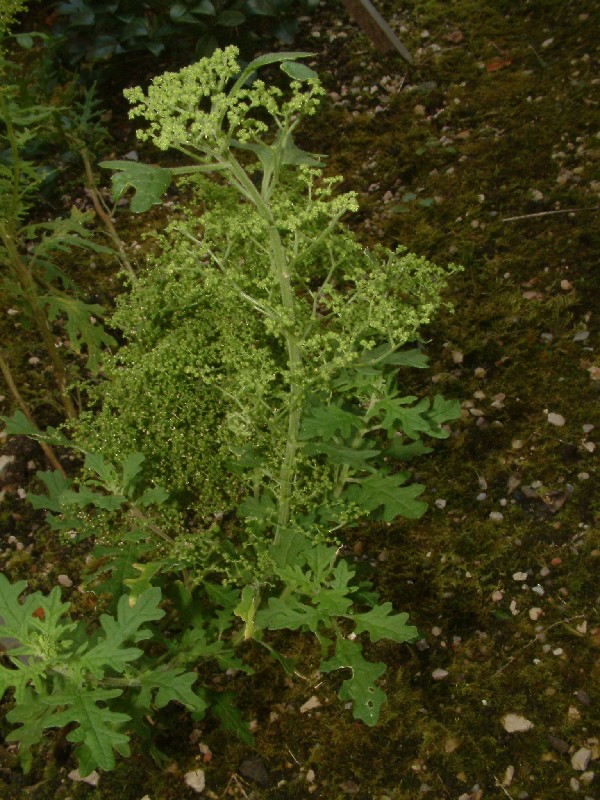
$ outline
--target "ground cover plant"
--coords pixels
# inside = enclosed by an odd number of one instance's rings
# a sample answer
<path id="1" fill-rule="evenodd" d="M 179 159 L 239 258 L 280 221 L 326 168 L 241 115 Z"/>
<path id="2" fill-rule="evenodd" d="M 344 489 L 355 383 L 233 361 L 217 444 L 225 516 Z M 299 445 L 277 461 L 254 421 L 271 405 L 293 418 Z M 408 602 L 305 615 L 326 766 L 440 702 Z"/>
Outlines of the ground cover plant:
<path id="1" fill-rule="evenodd" d="M 37 592 L 18 605 L 25 584 L 3 581 L 0 606 L 4 639 L 16 642 L 0 674 L 3 691 L 15 689 L 15 707 L 6 718 L 19 726 L 7 739 L 19 741 L 22 765 L 31 767 L 31 746 L 39 743 L 46 729 L 70 727 L 66 740 L 75 742 L 80 776 L 115 767 L 114 751 L 128 756 L 130 730 L 150 735 L 144 716 L 174 700 L 199 713 L 208 706 L 206 691 L 194 689 L 198 661 L 215 659 L 223 669 L 247 669 L 234 654 L 241 641 L 257 640 L 292 670 L 266 632 L 286 630 L 314 633 L 322 650 L 321 671 L 350 670 L 338 694 L 352 705 L 355 718 L 375 726 L 386 695 L 378 683 L 386 665 L 365 660 L 360 634 L 401 643 L 417 637 L 405 613 L 396 614 L 338 552 L 342 531 L 364 519 L 419 518 L 425 511 L 422 485 L 409 482 L 411 472 L 394 467 L 430 451 L 421 441 L 422 435 L 442 439 L 450 435 L 445 423 L 459 416 L 458 402 L 404 395 L 398 382 L 399 367 L 425 368 L 427 360 L 413 342 L 439 306 L 446 272 L 402 249 L 365 251 L 339 221 L 356 206 L 353 194 L 334 196 L 335 178 L 319 182 L 319 161 L 295 145 L 293 134 L 304 116 L 313 115 L 322 90 L 316 74 L 299 61 L 306 53 L 271 54 L 257 58 L 241 71 L 233 46 L 176 73 L 167 73 L 153 80 L 146 97 L 140 88 L 125 92 L 150 128 L 137 133 L 162 149 L 179 151 L 193 163 L 169 169 L 120 160 L 102 163 L 119 171 L 113 179 L 116 198 L 133 186 L 132 210 L 144 211 L 160 200 L 173 175 L 186 177 L 207 209 L 198 221 L 196 210 L 169 228 L 172 241 L 148 276 L 137 276 L 115 319 L 134 342 L 124 357 L 117 354 L 110 384 L 95 389 L 103 410 L 75 426 L 74 446 L 84 452 L 84 478 L 74 487 L 62 470 L 40 474 L 49 496 L 30 496 L 35 507 L 50 511 L 49 525 L 80 540 L 94 535 L 93 557 L 102 561 L 96 591 L 113 595 L 116 616 L 102 615 L 96 633 L 70 619 L 58 588 L 46 598 Z M 26 433 L 49 446 L 70 446 L 62 433 L 36 431 L 22 412 L 5 419 L 7 433 Z M 184 416 L 183 434 L 206 486 L 197 489 L 186 458 L 174 448 L 172 420 Z M 291 79 L 289 96 L 257 79 L 245 86 L 256 71 L 275 62 Z M 175 603 L 170 627 L 154 634 L 142 625 L 166 616 L 158 607 L 162 589 Z M 128 438 L 147 443 L 151 471 L 143 475 L 146 452 L 127 452 Z M 151 462 L 161 456 L 166 487 L 143 484 L 155 478 Z M 204 174 L 216 173 L 230 185 L 213 187 Z M 145 419 L 153 416 L 157 434 L 149 439 Z M 215 524 L 215 516 L 234 512 L 238 519 Z M 178 461 L 180 484 L 169 480 Z M 183 382 L 187 382 L 192 396 L 182 399 Z M 162 517 L 146 509 L 164 505 Z M 130 647 L 150 639 L 149 648 Z M 153 392 L 163 405 L 158 414 Z"/>
<path id="2" fill-rule="evenodd" d="M 324 176 L 344 175 L 340 191 L 356 191 L 360 209 L 344 218 L 362 245 L 396 247 L 399 243 L 441 265 L 457 260 L 466 270 L 453 276 L 445 293 L 457 309 L 452 317 L 442 310 L 422 332 L 432 369 L 400 371 L 405 395 L 458 397 L 464 407 L 450 437 L 410 465 L 431 508 L 418 520 L 373 521 L 344 531 L 343 558 L 416 626 L 422 638 L 415 644 L 362 641 L 366 659 L 388 664 L 379 684 L 387 695 L 377 727 L 365 726 L 336 697 L 348 671 L 320 672 L 320 645 L 296 632 L 272 632 L 285 656 L 297 658 L 297 671 L 288 675 L 262 646 L 251 640 L 239 645 L 238 656 L 255 674 L 220 670 L 213 659 L 199 670 L 209 687 L 207 702 L 222 698 L 230 719 L 233 696 L 255 742 L 224 732 L 211 710 L 201 719 L 178 702 L 151 711 L 150 728 L 167 761 L 159 766 L 134 743 L 134 756 L 116 759 L 115 769 L 79 780 L 72 745 L 48 729 L 26 777 L 17 762 L 16 743 L 3 740 L 0 752 L 0 794 L 9 798 L 127 800 L 235 797 L 265 800 L 368 798 L 382 800 L 510 798 L 544 800 L 598 797 L 598 575 L 597 386 L 598 207 L 596 83 L 598 4 L 528 0 L 521 4 L 377 0 L 376 5 L 414 54 L 414 67 L 377 55 L 336 4 L 323 4 L 295 45 L 316 55 L 304 62 L 321 75 L 327 92 L 318 114 L 305 120 L 297 135 L 297 145 L 312 153 L 328 153 Z M 120 615 L 95 599 L 80 578 L 90 543 L 65 546 L 23 496 L 45 493 L 34 472 L 47 467 L 35 443 L 20 436 L 1 440 L 2 570 L 14 584 L 26 577 L 29 594 L 60 588 L 73 622 Z M 167 190 L 167 203 L 132 216 L 121 197 L 115 220 L 132 262 L 142 264 L 150 251 L 154 266 L 169 247 L 184 249 L 173 230 L 162 253 L 139 234 L 182 218 L 178 207 L 186 191 L 176 179 Z M 166 167 L 189 163 L 134 141 L 134 130 L 114 121 L 115 160 L 137 150 L 141 161 Z M 143 460 L 120 513 L 129 518 L 154 471 L 171 476 L 159 452 Z M 0 316 L 0 329 L 16 367 L 28 361 L 13 354 L 27 352 L 18 317 Z M 115 296 L 121 283 L 81 263 L 77 282 Z M 31 352 L 41 363 L 19 376 L 23 394 L 34 405 L 45 355 L 32 341 Z M 107 495 L 96 472 L 88 472 L 88 490 Z M 142 625 L 156 634 L 170 626 L 165 617 Z M 128 450 L 144 448 L 135 437 L 135 426 L 128 425 Z M 156 654 L 150 639 L 123 645 Z M 14 405 L 6 389 L 0 413 L 11 415 Z M 231 534 L 234 515 L 212 520 Z M 175 531 L 174 514 L 161 502 L 160 512 Z M 57 426 L 61 418 L 44 410 L 41 421 Z M 5 738 L 13 727 L 1 714 L 0 732 Z M 157 505 L 137 509 L 156 521 Z M 68 450 L 55 447 L 70 474 Z M 113 485 L 123 481 L 122 465 L 116 464 Z M 205 206 L 198 200 L 196 239 Z M 11 709 L 11 694 L 3 702 L 3 714 Z M 204 490 L 199 472 L 193 490 Z M 116 440 L 105 444 L 121 456 Z M 139 73 L 130 82 L 148 84 Z"/>

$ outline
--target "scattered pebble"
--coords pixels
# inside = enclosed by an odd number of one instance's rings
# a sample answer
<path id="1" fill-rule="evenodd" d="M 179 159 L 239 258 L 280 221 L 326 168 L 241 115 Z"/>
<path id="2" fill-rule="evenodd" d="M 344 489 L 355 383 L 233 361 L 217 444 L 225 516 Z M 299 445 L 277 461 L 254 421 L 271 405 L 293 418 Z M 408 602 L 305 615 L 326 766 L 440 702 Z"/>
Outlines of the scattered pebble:
<path id="1" fill-rule="evenodd" d="M 185 774 L 184 778 L 185 784 L 198 793 L 204 792 L 205 786 L 205 774 L 203 770 L 200 769 L 191 771 Z"/>
<path id="2" fill-rule="evenodd" d="M 75 782 L 83 782 L 95 787 L 98 785 L 99 780 L 100 776 L 96 771 L 92 771 L 90 774 L 85 777 L 81 777 L 79 770 L 76 769 L 71 771 L 68 775 L 69 779 Z"/>
<path id="3" fill-rule="evenodd" d="M 583 330 L 575 333 L 573 337 L 573 341 L 585 341 L 588 339 L 589 335 L 589 331 L 587 330 Z"/>
<path id="4" fill-rule="evenodd" d="M 532 591 L 540 596 L 544 596 L 545 592 L 544 588 L 539 584 L 535 585 L 537 586 L 532 587 Z"/>
<path id="5" fill-rule="evenodd" d="M 560 427 L 564 426 L 566 420 L 563 416 L 557 413 L 549 412 L 547 418 L 548 423 Z"/>
<path id="6" fill-rule="evenodd" d="M 528 577 L 527 573 L 523 572 L 520 571 L 513 574 L 512 576 L 514 581 L 525 581 Z"/>
<path id="7" fill-rule="evenodd" d="M 66 574 L 62 574 L 57 576 L 57 582 L 62 586 L 66 588 L 69 588 L 73 586 L 73 582 Z"/>
<path id="8" fill-rule="evenodd" d="M 443 680 L 447 677 L 449 673 L 445 670 L 440 668 L 436 668 L 432 673 L 432 678 L 437 681 Z"/>
<path id="9" fill-rule="evenodd" d="M 509 765 L 506 769 L 502 782 L 502 786 L 510 786 L 514 777 L 515 769 L 513 765 Z"/>
<path id="10" fill-rule="evenodd" d="M 438 498 L 435 502 L 435 506 L 440 509 L 444 509 L 446 507 L 447 503 L 446 499 Z"/>
<path id="11" fill-rule="evenodd" d="M 300 713 L 306 713 L 310 711 L 321 707 L 321 702 L 317 696 L 313 694 L 300 708 Z"/>
<path id="12" fill-rule="evenodd" d="M 541 608 L 537 607 L 533 607 L 529 609 L 529 616 L 532 621 L 537 621 L 537 619 L 541 616 L 543 612 Z"/>
<path id="13" fill-rule="evenodd" d="M 313 769 L 309 769 L 306 773 L 305 777 L 307 782 L 312 784 L 315 780 L 315 773 Z"/>
<path id="14" fill-rule="evenodd" d="M 592 751 L 586 747 L 581 747 L 572 755 L 571 760 L 572 768 L 583 773 L 587 768 L 592 756 Z"/>
<path id="15" fill-rule="evenodd" d="M 573 777 L 570 780 L 570 785 L 571 789 L 575 792 L 579 791 L 580 786 L 579 781 L 577 778 Z"/>
<path id="16" fill-rule="evenodd" d="M 504 517 L 504 515 L 500 512 L 496 511 L 492 511 L 489 515 L 489 519 L 495 522 L 499 522 L 503 521 Z"/>
<path id="17" fill-rule="evenodd" d="M 502 724 L 506 731 L 510 733 L 527 731 L 533 728 L 534 724 L 529 720 L 522 716 L 517 714 L 510 713 L 503 716 L 501 720 Z"/>
<path id="18" fill-rule="evenodd" d="M 496 590 L 492 593 L 491 598 L 493 602 L 500 602 L 503 598 L 504 594 L 501 590 Z"/>

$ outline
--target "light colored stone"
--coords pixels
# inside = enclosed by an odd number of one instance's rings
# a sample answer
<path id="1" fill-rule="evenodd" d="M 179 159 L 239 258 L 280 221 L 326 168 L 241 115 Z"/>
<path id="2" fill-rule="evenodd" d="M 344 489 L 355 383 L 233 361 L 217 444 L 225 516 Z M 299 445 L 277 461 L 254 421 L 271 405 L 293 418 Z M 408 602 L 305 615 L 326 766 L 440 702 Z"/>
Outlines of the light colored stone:
<path id="1" fill-rule="evenodd" d="M 202 793 L 205 788 L 205 774 L 203 770 L 200 769 L 192 771 L 185 774 L 184 779 L 185 784 L 198 793 Z"/>
<path id="2" fill-rule="evenodd" d="M 520 732 L 524 732 L 528 731 L 534 727 L 534 725 L 531 721 L 520 715 L 512 713 L 508 713 L 502 717 L 502 724 L 505 730 L 510 733 Z"/>
<path id="3" fill-rule="evenodd" d="M 436 668 L 432 673 L 432 678 L 437 681 L 439 681 L 445 679 L 448 675 L 448 671 L 445 670 L 440 668 Z"/>
<path id="4" fill-rule="evenodd" d="M 310 711 L 321 707 L 321 702 L 317 696 L 314 695 L 308 699 L 300 708 L 300 713 L 306 713 Z"/>
<path id="5" fill-rule="evenodd" d="M 581 747 L 571 756 L 571 762 L 573 769 L 582 772 L 586 770 L 591 759 L 592 752 L 589 748 Z"/>
<path id="6" fill-rule="evenodd" d="M 72 771 L 68 774 L 68 778 L 76 782 L 83 782 L 95 787 L 98 784 L 100 776 L 96 771 L 92 771 L 90 774 L 85 777 L 81 777 L 80 773 L 78 769 Z"/>
<path id="7" fill-rule="evenodd" d="M 66 574 L 62 574 L 57 576 L 57 582 L 62 586 L 66 588 L 69 588 L 73 586 L 73 582 Z"/>
<path id="8" fill-rule="evenodd" d="M 560 414 L 553 412 L 549 412 L 547 418 L 547 422 L 558 427 L 561 427 L 565 425 L 565 418 Z"/>

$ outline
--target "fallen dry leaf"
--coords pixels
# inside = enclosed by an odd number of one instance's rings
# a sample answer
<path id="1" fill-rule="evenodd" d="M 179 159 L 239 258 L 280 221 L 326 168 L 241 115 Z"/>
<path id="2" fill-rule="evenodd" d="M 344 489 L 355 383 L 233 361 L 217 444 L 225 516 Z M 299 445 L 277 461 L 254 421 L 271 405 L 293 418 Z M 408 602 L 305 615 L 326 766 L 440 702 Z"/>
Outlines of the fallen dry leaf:
<path id="1" fill-rule="evenodd" d="M 487 72 L 494 72 L 502 69 L 512 64 L 512 60 L 509 58 L 503 59 L 499 58 L 493 60 L 486 65 Z"/>

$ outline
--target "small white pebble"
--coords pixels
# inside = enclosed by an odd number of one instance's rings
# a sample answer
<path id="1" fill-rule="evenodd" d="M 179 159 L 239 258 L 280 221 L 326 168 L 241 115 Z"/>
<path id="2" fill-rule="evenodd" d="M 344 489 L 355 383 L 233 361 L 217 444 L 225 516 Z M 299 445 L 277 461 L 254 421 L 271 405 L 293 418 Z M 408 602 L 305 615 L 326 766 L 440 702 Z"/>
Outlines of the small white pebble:
<path id="1" fill-rule="evenodd" d="M 541 47 L 545 49 L 552 45 L 553 41 L 554 43 L 554 39 L 555 38 L 551 37 L 542 42 Z"/>
<path id="2" fill-rule="evenodd" d="M 434 626 L 431 630 L 432 635 L 437 637 L 441 635 L 442 633 L 442 631 L 440 627 Z"/>
<path id="3" fill-rule="evenodd" d="M 499 522 L 503 521 L 504 517 L 504 515 L 500 512 L 496 511 L 492 511 L 489 515 L 489 519 L 495 522 Z"/>
<path id="4" fill-rule="evenodd" d="M 514 581 L 524 581 L 528 578 L 527 573 L 521 571 L 514 573 L 512 576 Z"/>
<path id="5" fill-rule="evenodd" d="M 540 571 L 540 576 L 545 577 L 549 575 L 550 573 L 550 569 L 547 567 L 543 567 Z"/>
<path id="6" fill-rule="evenodd" d="M 67 575 L 63 574 L 59 575 L 58 574 L 57 580 L 60 585 L 66 588 L 69 588 L 73 586 L 73 582 Z"/>
<path id="7" fill-rule="evenodd" d="M 321 702 L 317 696 L 313 694 L 300 708 L 300 713 L 306 713 L 310 711 L 321 707 Z"/>
<path id="8" fill-rule="evenodd" d="M 548 423 L 560 427 L 564 426 L 566 420 L 563 416 L 557 413 L 549 412 L 547 418 Z"/>
<path id="9" fill-rule="evenodd" d="M 313 783 L 315 780 L 315 773 L 313 769 L 309 769 L 306 774 L 306 781 L 309 783 Z"/>
<path id="10" fill-rule="evenodd" d="M 513 449 L 518 450 L 523 448 L 524 444 L 523 440 L 518 439 L 514 439 L 511 444 L 512 448 Z"/>
<path id="11" fill-rule="evenodd" d="M 440 509 L 444 509 L 446 507 L 447 503 L 446 499 L 438 498 L 435 502 L 435 506 Z"/>
<path id="12" fill-rule="evenodd" d="M 581 482 L 588 480 L 590 476 L 589 473 L 585 472 L 580 472 L 577 477 Z"/>
<path id="13" fill-rule="evenodd" d="M 199 769 L 186 773 L 184 776 L 184 780 L 185 784 L 198 793 L 203 793 L 205 786 L 205 774 L 203 770 Z"/>
<path id="14" fill-rule="evenodd" d="M 440 668 L 436 668 L 432 673 L 432 678 L 437 681 L 445 679 L 448 675 L 448 671 L 445 670 Z"/>
<path id="15" fill-rule="evenodd" d="M 552 651 L 553 655 L 558 656 L 562 655 L 563 653 L 563 649 L 559 647 L 560 648 L 556 648 Z"/>
<path id="16" fill-rule="evenodd" d="M 491 598 L 493 602 L 499 602 L 503 599 L 504 593 L 500 590 L 496 590 L 492 593 Z"/>
<path id="17" fill-rule="evenodd" d="M 476 496 L 476 500 L 481 501 L 483 501 L 487 499 L 487 494 L 484 492 L 482 492 Z"/>
<path id="18" fill-rule="evenodd" d="M 518 714 L 510 713 L 503 716 L 501 720 L 504 728 L 508 733 L 523 732 L 528 731 L 534 727 L 534 724 L 523 716 Z"/>
<path id="19" fill-rule="evenodd" d="M 593 431 L 595 426 L 593 424 L 587 423 L 582 426 L 584 433 L 588 433 L 592 431 L 592 429 Z"/>
<path id="20" fill-rule="evenodd" d="M 537 621 L 537 620 L 541 615 L 543 613 L 541 608 L 537 607 L 533 607 L 531 608 L 530 608 L 528 613 L 531 620 L 533 621 Z"/>
<path id="21" fill-rule="evenodd" d="M 535 585 L 537 586 L 532 587 L 532 591 L 537 594 L 537 595 L 542 596 L 546 593 L 543 587 L 539 584 Z"/>

